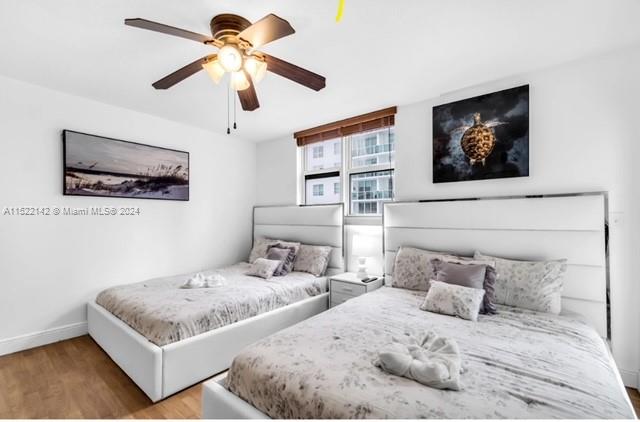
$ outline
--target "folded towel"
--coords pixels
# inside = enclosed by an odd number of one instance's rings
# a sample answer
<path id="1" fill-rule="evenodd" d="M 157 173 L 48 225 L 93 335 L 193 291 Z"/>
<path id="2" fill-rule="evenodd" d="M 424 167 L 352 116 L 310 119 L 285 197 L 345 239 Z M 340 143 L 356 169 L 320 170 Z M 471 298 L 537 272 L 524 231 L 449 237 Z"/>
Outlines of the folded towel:
<path id="1" fill-rule="evenodd" d="M 191 277 L 179 288 L 187 289 L 208 288 L 220 286 L 226 284 L 225 279 L 223 276 L 217 273 L 208 276 L 204 276 L 202 273 L 198 273 Z"/>
<path id="2" fill-rule="evenodd" d="M 458 390 L 462 388 L 460 381 L 461 365 L 461 359 L 457 343 L 452 339 L 440 337 L 432 331 L 417 336 L 409 335 L 403 339 L 392 338 L 391 344 L 379 353 L 373 364 L 394 375 L 405 377 L 434 388 L 443 389 Z"/>

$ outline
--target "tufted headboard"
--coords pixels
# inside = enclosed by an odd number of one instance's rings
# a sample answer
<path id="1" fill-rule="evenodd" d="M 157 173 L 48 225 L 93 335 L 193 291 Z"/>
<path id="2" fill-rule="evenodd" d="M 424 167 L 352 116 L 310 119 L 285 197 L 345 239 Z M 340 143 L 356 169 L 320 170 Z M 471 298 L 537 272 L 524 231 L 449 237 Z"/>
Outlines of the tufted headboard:
<path id="1" fill-rule="evenodd" d="M 312 245 L 325 245 L 333 248 L 327 274 L 328 275 L 344 272 L 345 267 L 344 250 L 344 215 L 343 204 L 332 204 L 330 205 L 295 206 L 255 206 L 253 214 L 253 238 L 264 237 L 299 242 Z"/>
<path id="2" fill-rule="evenodd" d="M 602 337 L 610 338 L 608 310 L 608 263 L 606 240 L 607 195 L 601 192 L 560 195 L 541 195 L 533 197 L 483 198 L 417 202 L 398 202 L 384 204 L 384 237 L 385 273 L 388 280 L 392 278 L 396 251 L 402 245 L 469 256 L 477 250 L 490 255 L 516 259 L 533 260 L 566 258 L 568 262 L 562 298 L 563 310 L 569 310 L 585 315 Z"/>

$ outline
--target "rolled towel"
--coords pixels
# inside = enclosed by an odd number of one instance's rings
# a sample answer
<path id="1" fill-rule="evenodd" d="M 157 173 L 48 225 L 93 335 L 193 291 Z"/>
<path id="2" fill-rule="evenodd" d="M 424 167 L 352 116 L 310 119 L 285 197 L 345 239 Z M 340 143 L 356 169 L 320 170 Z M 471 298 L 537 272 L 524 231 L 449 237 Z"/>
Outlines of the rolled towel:
<path id="1" fill-rule="evenodd" d="M 206 282 L 204 277 L 202 273 L 196 273 L 196 274 L 188 279 L 180 288 L 185 289 L 193 289 L 200 288 L 204 287 Z"/>
<path id="2" fill-rule="evenodd" d="M 221 274 L 217 273 L 214 273 L 206 277 L 205 281 L 206 283 L 205 287 L 211 288 L 226 285 L 226 280 Z"/>
<path id="3" fill-rule="evenodd" d="M 226 279 L 221 275 L 217 273 L 212 274 L 208 276 L 205 276 L 201 273 L 197 273 L 188 279 L 180 288 L 184 289 L 188 289 L 209 288 L 221 286 L 226 284 Z"/>
<path id="4" fill-rule="evenodd" d="M 434 388 L 443 389 L 458 390 L 462 388 L 460 383 L 461 361 L 459 350 L 454 340 L 437 336 L 435 332 L 429 332 L 425 335 L 417 337 L 410 336 L 404 343 L 393 337 L 392 343 L 378 354 L 378 359 L 373 363 L 385 371 L 395 375 L 405 377 Z"/>

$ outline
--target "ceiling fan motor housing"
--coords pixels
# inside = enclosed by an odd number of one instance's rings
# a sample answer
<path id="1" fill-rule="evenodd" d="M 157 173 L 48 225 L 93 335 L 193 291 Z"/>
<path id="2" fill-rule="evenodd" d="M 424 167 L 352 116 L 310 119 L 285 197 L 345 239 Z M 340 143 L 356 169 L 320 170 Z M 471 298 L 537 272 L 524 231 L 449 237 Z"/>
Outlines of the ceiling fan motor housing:
<path id="1" fill-rule="evenodd" d="M 223 41 L 227 41 L 230 37 L 235 37 L 245 29 L 251 26 L 251 22 L 241 16 L 233 14 L 220 14 L 212 18 L 210 24 L 211 31 L 213 38 Z"/>

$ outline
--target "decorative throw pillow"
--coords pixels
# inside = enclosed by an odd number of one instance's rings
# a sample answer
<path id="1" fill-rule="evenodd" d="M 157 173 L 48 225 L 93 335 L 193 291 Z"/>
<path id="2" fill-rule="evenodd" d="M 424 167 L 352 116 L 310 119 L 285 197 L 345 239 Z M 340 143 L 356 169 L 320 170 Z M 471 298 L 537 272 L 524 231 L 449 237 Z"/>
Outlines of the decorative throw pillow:
<path id="1" fill-rule="evenodd" d="M 332 249 L 330 246 L 315 246 L 302 244 L 300 248 L 294 264 L 294 270 L 304 272 L 310 273 L 318 277 L 324 274 L 328 266 Z"/>
<path id="2" fill-rule="evenodd" d="M 284 269 L 285 263 L 293 252 L 290 248 L 280 248 L 278 243 L 278 245 L 270 247 L 267 254 L 266 259 L 271 260 L 275 260 L 280 261 L 280 264 L 274 272 L 273 275 L 276 276 L 283 276 L 289 273 Z"/>
<path id="3" fill-rule="evenodd" d="M 432 259 L 438 258 L 442 259 L 449 258 L 456 259 L 454 255 L 402 246 L 397 252 L 394 265 L 392 286 L 406 289 L 427 291 L 429 288 L 429 281 L 433 274 L 433 267 L 431 263 Z"/>
<path id="4" fill-rule="evenodd" d="M 420 308 L 423 310 L 443 314 L 457 316 L 461 318 L 473 321 L 477 321 L 477 319 L 484 295 L 484 290 L 456 285 L 434 280 L 430 280 L 430 288 L 423 303 Z"/>
<path id="5" fill-rule="evenodd" d="M 256 259 L 261 258 L 265 258 L 270 247 L 275 245 L 279 242 L 276 240 L 261 237 L 254 239 L 254 244 L 249 257 L 249 263 L 254 263 Z"/>
<path id="6" fill-rule="evenodd" d="M 257 258 L 255 262 L 251 266 L 246 274 L 263 278 L 268 279 L 272 277 L 275 271 L 282 262 L 278 260 L 271 260 L 263 258 Z"/>
<path id="7" fill-rule="evenodd" d="M 480 313 L 485 314 L 492 314 L 496 312 L 494 289 L 496 278 L 495 261 L 485 260 L 475 260 L 467 258 L 458 258 L 454 259 L 446 258 L 432 260 L 432 265 L 434 269 L 433 279 L 467 287 L 477 288 L 485 290 L 485 295 L 483 299 L 483 303 L 480 309 Z"/>
<path id="8" fill-rule="evenodd" d="M 296 242 L 290 242 L 279 240 L 277 245 L 275 245 L 276 247 L 289 249 L 291 252 L 289 257 L 286 261 L 283 266 L 283 271 L 285 271 L 284 275 L 292 271 L 293 271 L 294 263 L 299 250 L 302 243 Z"/>
<path id="9" fill-rule="evenodd" d="M 565 259 L 544 261 L 520 261 L 488 256 L 476 251 L 475 258 L 495 261 L 497 274 L 495 286 L 495 297 L 496 303 L 555 314 L 559 314 L 561 310 L 561 298 L 563 286 L 563 278 L 567 267 Z"/>

